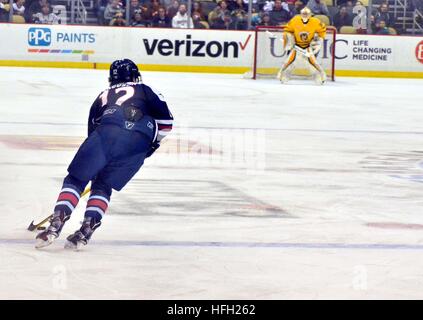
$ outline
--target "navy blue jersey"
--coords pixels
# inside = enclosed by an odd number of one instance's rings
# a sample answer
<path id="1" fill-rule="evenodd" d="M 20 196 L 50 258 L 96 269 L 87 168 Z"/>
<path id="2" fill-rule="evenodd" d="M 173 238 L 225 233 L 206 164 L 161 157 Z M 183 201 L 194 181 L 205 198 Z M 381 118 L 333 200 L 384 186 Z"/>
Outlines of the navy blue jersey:
<path id="1" fill-rule="evenodd" d="M 149 128 L 154 131 L 152 138 L 152 142 L 159 142 L 171 131 L 173 123 L 173 117 L 162 95 L 153 91 L 150 87 L 144 84 L 128 82 L 114 85 L 103 91 L 94 102 L 90 110 L 88 125 L 88 134 L 90 135 L 101 123 L 118 125 L 130 130 L 137 130 L 142 131 L 145 126 L 136 126 L 141 120 L 152 119 L 154 128 Z"/>

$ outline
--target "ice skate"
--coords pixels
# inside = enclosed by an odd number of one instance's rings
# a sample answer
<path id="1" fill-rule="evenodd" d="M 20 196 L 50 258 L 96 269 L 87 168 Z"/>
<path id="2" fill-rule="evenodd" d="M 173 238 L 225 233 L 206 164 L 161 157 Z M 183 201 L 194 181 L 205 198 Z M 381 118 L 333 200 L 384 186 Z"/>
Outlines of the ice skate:
<path id="1" fill-rule="evenodd" d="M 55 239 L 59 237 L 61 231 L 65 223 L 70 217 L 69 215 L 65 215 L 65 213 L 63 212 L 58 211 L 53 214 L 53 216 L 50 225 L 47 229 L 38 234 L 36 237 L 37 242 L 35 246 L 37 248 L 42 248 L 50 245 Z"/>
<path id="2" fill-rule="evenodd" d="M 71 235 L 67 237 L 67 240 L 65 244 L 65 248 L 68 249 L 78 250 L 87 244 L 95 230 L 101 225 L 101 221 L 98 222 L 94 219 L 90 217 L 86 217 L 83 222 L 81 228 Z"/>
<path id="3" fill-rule="evenodd" d="M 286 72 L 285 72 L 281 70 L 278 73 L 277 77 L 280 81 L 282 84 L 286 84 L 289 80 L 289 78 Z"/>
<path id="4" fill-rule="evenodd" d="M 316 84 L 321 85 L 323 85 L 325 83 L 326 79 L 326 74 L 323 70 L 323 72 L 316 73 L 315 78 L 315 80 Z"/>

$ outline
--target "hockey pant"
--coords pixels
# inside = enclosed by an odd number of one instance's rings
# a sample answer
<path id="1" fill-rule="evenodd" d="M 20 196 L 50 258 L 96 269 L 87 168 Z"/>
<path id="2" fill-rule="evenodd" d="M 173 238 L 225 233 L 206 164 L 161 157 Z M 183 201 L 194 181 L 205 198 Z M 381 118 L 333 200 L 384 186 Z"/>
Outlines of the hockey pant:
<path id="1" fill-rule="evenodd" d="M 151 138 L 139 132 L 127 130 L 118 126 L 112 125 L 100 125 L 82 144 L 68 168 L 68 175 L 64 180 L 62 190 L 57 201 L 55 211 L 62 210 L 70 215 L 78 203 L 79 198 L 89 181 L 92 181 L 91 192 L 87 207 L 86 216 L 95 216 L 97 220 L 101 219 L 107 208 L 112 193 L 112 189 L 119 191 L 126 185 L 142 166 L 147 153 L 151 147 Z"/>

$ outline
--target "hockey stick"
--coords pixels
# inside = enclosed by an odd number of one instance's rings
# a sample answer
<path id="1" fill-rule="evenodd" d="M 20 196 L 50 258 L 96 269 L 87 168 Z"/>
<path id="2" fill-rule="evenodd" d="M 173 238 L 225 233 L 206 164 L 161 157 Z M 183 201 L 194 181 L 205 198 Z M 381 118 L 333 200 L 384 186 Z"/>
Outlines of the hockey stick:
<path id="1" fill-rule="evenodd" d="M 53 216 L 53 214 L 52 214 L 37 224 L 34 224 L 34 219 L 28 227 L 27 230 L 31 231 L 38 230 L 43 230 L 46 228 L 42 226 L 49 221 Z M 91 189 L 89 187 L 85 189 L 85 191 L 81 194 L 81 198 L 82 197 L 89 193 Z"/>

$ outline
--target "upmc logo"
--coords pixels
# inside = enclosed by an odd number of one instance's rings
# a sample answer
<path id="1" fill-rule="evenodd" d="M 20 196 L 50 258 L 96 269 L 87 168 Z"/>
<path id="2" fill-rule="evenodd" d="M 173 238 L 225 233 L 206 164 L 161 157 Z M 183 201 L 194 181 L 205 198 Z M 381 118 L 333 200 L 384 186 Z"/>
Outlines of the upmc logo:
<path id="1" fill-rule="evenodd" d="M 416 57 L 419 62 L 423 64 L 423 41 L 420 41 L 420 42 L 417 46 L 415 51 Z"/>
<path id="2" fill-rule="evenodd" d="M 48 28 L 29 28 L 28 33 L 28 44 L 32 46 L 49 46 L 51 43 L 51 30 Z"/>

